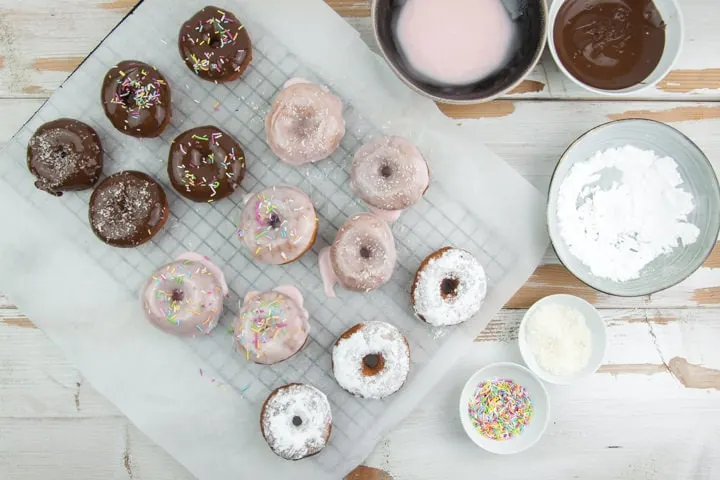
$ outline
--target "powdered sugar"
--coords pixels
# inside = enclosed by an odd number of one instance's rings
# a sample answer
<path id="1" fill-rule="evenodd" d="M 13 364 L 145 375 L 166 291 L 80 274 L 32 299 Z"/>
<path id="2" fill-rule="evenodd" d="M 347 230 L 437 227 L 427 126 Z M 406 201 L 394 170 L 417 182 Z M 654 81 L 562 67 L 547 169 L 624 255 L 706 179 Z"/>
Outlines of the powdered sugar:
<path id="1" fill-rule="evenodd" d="M 690 245 L 696 241 L 701 231 L 686 219 L 695 208 L 693 196 L 680 187 L 683 182 L 676 163 L 672 158 L 659 156 L 653 152 L 628 145 L 598 152 L 589 159 L 575 164 L 560 186 L 557 203 L 557 214 L 559 231 L 570 252 L 591 269 L 593 275 L 620 282 L 638 278 L 642 269 L 661 255 L 669 253 L 676 247 Z M 604 189 L 598 184 L 608 168 L 621 172 L 621 178 Z"/>
<path id="2" fill-rule="evenodd" d="M 369 322 L 364 324 L 348 338 L 341 338 L 335 346 L 332 354 L 334 375 L 341 387 L 353 394 L 367 399 L 382 399 L 394 393 L 401 388 L 405 381 L 409 372 L 410 364 L 409 348 L 405 338 L 397 328 L 385 322 Z M 364 373 L 364 358 L 370 355 L 381 356 L 384 366 L 377 373 L 370 375 Z"/>
<path id="3" fill-rule="evenodd" d="M 566 305 L 554 304 L 538 305 L 536 310 L 528 318 L 525 331 L 525 338 L 538 365 L 544 370 L 555 375 L 572 375 L 587 367 L 592 351 L 592 342 L 591 333 L 585 318 L 579 310 Z"/>
<path id="4" fill-rule="evenodd" d="M 263 409 L 261 423 L 263 434 L 268 444 L 277 455 L 289 460 L 297 460 L 317 453 L 325 447 L 329 438 L 332 421 L 330 405 L 325 394 L 313 386 L 302 384 L 291 384 L 280 388 L 269 396 Z"/>
<path id="5" fill-rule="evenodd" d="M 480 310 L 487 291 L 487 278 L 483 267 L 475 257 L 463 250 L 452 248 L 446 248 L 433 255 L 418 272 L 413 291 L 413 303 L 416 314 L 429 324 L 436 326 L 454 325 L 468 320 Z M 452 291 L 443 293 L 443 283 L 450 282 Z"/>

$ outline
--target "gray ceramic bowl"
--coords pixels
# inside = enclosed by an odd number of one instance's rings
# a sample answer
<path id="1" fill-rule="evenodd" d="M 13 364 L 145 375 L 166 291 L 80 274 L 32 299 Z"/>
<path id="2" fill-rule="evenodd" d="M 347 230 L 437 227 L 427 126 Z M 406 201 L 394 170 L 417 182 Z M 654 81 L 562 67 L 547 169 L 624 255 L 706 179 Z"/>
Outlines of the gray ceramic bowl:
<path id="1" fill-rule="evenodd" d="M 556 253 L 561 262 L 580 280 L 599 291 L 620 296 L 635 296 L 648 295 L 673 286 L 685 279 L 697 270 L 707 258 L 715 245 L 720 229 L 720 187 L 713 168 L 704 153 L 689 139 L 677 130 L 663 123 L 639 119 L 630 119 L 608 123 L 594 128 L 575 141 L 561 157 L 551 180 L 548 204 L 548 225 L 551 239 Z M 682 188 L 691 193 L 695 201 L 695 209 L 688 217 L 688 221 L 700 228 L 700 235 L 694 244 L 680 248 L 676 248 L 669 254 L 661 256 L 645 267 L 638 278 L 623 283 L 593 276 L 589 268 L 571 254 L 560 234 L 556 215 L 558 193 L 560 186 L 575 162 L 586 160 L 598 151 L 631 145 L 644 150 L 651 150 L 660 155 L 673 158 L 678 165 L 678 170 L 684 182 Z"/>
<path id="2" fill-rule="evenodd" d="M 394 72 L 410 87 L 417 92 L 439 102 L 457 104 L 469 104 L 489 101 L 516 87 L 538 63 L 547 40 L 547 27 L 548 9 L 546 0 L 502 0 L 507 7 L 518 13 L 515 20 L 521 33 L 520 46 L 517 52 L 503 69 L 480 82 L 463 86 L 437 86 L 414 77 L 401 54 L 394 35 L 394 25 L 400 10 L 408 0 L 373 0 L 371 10 L 375 37 L 382 54 Z"/>

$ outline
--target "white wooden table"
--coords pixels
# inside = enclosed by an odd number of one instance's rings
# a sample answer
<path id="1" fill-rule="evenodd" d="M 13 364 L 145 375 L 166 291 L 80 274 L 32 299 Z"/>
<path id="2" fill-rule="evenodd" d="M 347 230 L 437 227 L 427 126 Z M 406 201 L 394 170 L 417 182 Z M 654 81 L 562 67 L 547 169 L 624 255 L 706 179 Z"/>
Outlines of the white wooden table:
<path id="1" fill-rule="evenodd" d="M 474 347 L 420 407 L 376 448 L 366 464 L 383 470 L 361 469 L 354 478 L 378 479 L 450 479 L 486 477 L 509 479 L 541 478 L 720 479 L 720 251 L 718 247 L 702 269 L 682 284 L 656 295 L 632 299 L 609 297 L 582 285 L 563 268 L 551 252 L 527 284 L 479 336 Z M 191 479 L 191 475 L 132 425 L 111 403 L 94 391 L 47 337 L 0 293 L 0 479 L 127 479 L 140 480 Z M 611 119 L 641 117 L 665 121 L 689 135 L 708 155 L 720 171 L 720 37 L 717 30 L 718 0 L 681 0 L 687 27 L 685 50 L 675 69 L 655 90 L 624 102 L 595 97 L 579 90 L 562 77 L 548 55 L 520 87 L 502 100 L 474 107 L 442 107 L 445 113 L 462 121 L 481 122 L 484 142 L 542 190 L 547 188 L 551 171 L 566 146 L 587 129 Z M 542 296 L 562 292 L 580 295 L 600 307 L 609 324 L 610 344 L 604 366 L 592 379 L 573 387 L 551 388 L 554 419 L 545 437 L 532 450 L 512 458 L 492 456 L 478 450 L 464 437 L 456 417 L 458 388 L 473 370 L 494 360 L 520 360 L 514 341 L 516 327 L 525 309 Z M 8 139 L 119 20 L 137 0 L 0 0 L 0 142 Z M 373 45 L 370 33 L 368 0 L 327 0 Z M 0 235 L 12 235 L 3 229 L 0 217 Z"/>

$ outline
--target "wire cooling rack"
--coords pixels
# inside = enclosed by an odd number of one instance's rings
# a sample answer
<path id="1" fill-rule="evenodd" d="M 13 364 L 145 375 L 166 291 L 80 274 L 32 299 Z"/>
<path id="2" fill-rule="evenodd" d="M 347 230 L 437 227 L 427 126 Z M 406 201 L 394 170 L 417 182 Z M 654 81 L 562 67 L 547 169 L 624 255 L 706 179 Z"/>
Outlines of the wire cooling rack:
<path id="1" fill-rule="evenodd" d="M 76 242 L 117 280 L 118 287 L 137 293 L 153 270 L 189 250 L 208 256 L 224 270 L 231 291 L 219 326 L 207 337 L 186 339 L 186 345 L 221 374 L 222 380 L 257 410 L 272 390 L 289 382 L 311 383 L 326 393 L 332 405 L 333 427 L 331 442 L 321 454 L 305 461 L 317 462 L 326 472 L 338 472 L 359 441 L 367 440 L 368 430 L 393 400 L 369 401 L 355 398 L 337 386 L 331 371 L 331 348 L 340 334 L 359 321 L 383 320 L 394 324 L 405 334 L 410 344 L 412 365 L 408 382 L 417 381 L 417 373 L 443 343 L 444 330 L 427 326 L 413 317 L 408 295 L 417 267 L 428 254 L 449 244 L 474 252 L 487 271 L 489 292 L 514 264 L 514 256 L 488 227 L 433 185 L 421 202 L 406 212 L 393 226 L 399 260 L 392 280 L 378 291 L 362 294 L 340 291 L 338 299 L 325 298 L 317 264 L 319 251 L 332 242 L 339 227 L 353 214 L 366 209 L 349 189 L 349 164 L 359 145 L 383 133 L 360 115 L 352 105 L 346 105 L 347 133 L 335 155 L 325 161 L 297 168 L 281 163 L 270 151 L 265 141 L 264 120 L 273 98 L 289 78 L 301 77 L 326 85 L 322 78 L 305 66 L 271 35 L 248 21 L 247 26 L 254 42 L 254 60 L 241 80 L 225 85 L 200 80 L 187 69 L 176 50 L 177 29 L 190 16 L 182 9 L 157 12 L 145 7 L 142 15 L 131 15 L 108 37 L 9 143 L 6 153 L 17 161 L 5 171 L 10 185 L 36 207 L 73 227 Z M 25 152 L 29 138 L 41 124 L 60 117 L 78 118 L 96 128 L 105 150 L 105 176 L 126 169 L 139 169 L 153 176 L 165 187 L 172 214 L 165 229 L 147 244 L 135 249 L 114 249 L 93 238 L 87 220 L 90 191 L 66 194 L 59 200 L 33 188 L 33 179 L 25 165 Z M 254 263 L 236 236 L 236 224 L 245 194 L 276 184 L 295 185 L 311 196 L 319 217 L 319 233 L 314 247 L 298 261 L 286 266 L 267 266 Z M 284 283 L 301 287 L 311 319 L 310 339 L 302 351 L 287 361 L 271 366 L 254 365 L 235 352 L 229 328 L 238 311 L 238 303 L 249 290 L 266 290 Z M 196 204 L 174 192 L 167 179 L 166 164 L 170 141 L 191 127 L 213 124 L 233 135 L 244 147 L 248 168 L 241 192 L 212 204 Z M 105 117 L 99 100 L 102 78 L 112 65 L 129 58 L 154 64 L 164 75 L 172 88 L 172 122 L 158 139 L 139 140 L 117 132 Z M 243 20 L 242 11 L 234 11 Z"/>

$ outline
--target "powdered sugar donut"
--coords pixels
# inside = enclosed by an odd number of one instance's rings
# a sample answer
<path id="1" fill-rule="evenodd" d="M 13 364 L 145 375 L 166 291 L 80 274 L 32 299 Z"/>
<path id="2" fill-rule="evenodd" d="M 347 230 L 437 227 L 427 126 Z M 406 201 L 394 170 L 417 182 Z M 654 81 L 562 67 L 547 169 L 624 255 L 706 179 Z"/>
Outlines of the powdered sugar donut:
<path id="1" fill-rule="evenodd" d="M 397 259 L 397 254 L 393 234 L 385 221 L 371 213 L 361 213 L 353 216 L 339 229 L 337 236 L 331 247 L 324 248 L 319 254 L 319 264 L 326 295 L 334 297 L 334 284 L 339 283 L 349 290 L 358 291 L 369 291 L 378 288 L 391 278 Z"/>
<path id="2" fill-rule="evenodd" d="M 411 290 L 411 299 L 416 315 L 422 320 L 434 326 L 445 326 L 459 324 L 471 318 L 480 310 L 487 291 L 487 280 L 484 268 L 476 258 L 468 252 L 457 248 L 445 247 L 426 258 L 420 266 Z"/>
<path id="3" fill-rule="evenodd" d="M 274 364 L 289 358 L 300 350 L 306 343 L 309 331 L 309 314 L 303 305 L 305 301 L 300 291 L 293 286 L 281 286 L 267 292 L 249 292 L 244 299 L 239 316 L 233 323 L 233 337 L 237 348 L 247 359 L 260 364 Z"/>
<path id="4" fill-rule="evenodd" d="M 299 460 L 317 454 L 327 445 L 332 429 L 332 415 L 330 405 L 325 394 L 313 386 L 295 383 L 280 387 L 269 395 L 262 407 L 260 422 L 262 434 L 272 451 L 279 456 L 288 460 Z"/>
<path id="5" fill-rule="evenodd" d="M 313 246 L 318 228 L 316 212 L 311 200 L 305 193 L 295 187 L 285 186 L 274 186 L 247 197 L 245 206 L 241 214 L 238 236 L 245 244 L 255 259 L 261 262 L 278 265 L 289 263 L 296 260 Z"/>
<path id="6" fill-rule="evenodd" d="M 229 293 L 223 272 L 207 258 L 196 253 L 186 253 L 181 255 L 174 261 L 156 270 L 147 282 L 141 293 L 143 308 L 147 318 L 153 325 L 165 331 L 179 335 L 208 334 L 214 329 L 223 311 L 223 299 Z"/>
<path id="7" fill-rule="evenodd" d="M 395 221 L 404 210 L 418 202 L 429 186 L 429 172 L 427 164 L 419 149 L 405 138 L 394 136 L 377 138 L 365 144 L 355 153 L 351 171 L 351 187 L 370 207 L 371 211 L 388 221 Z"/>
<path id="8" fill-rule="evenodd" d="M 405 382 L 410 369 L 410 353 L 407 341 L 397 328 L 390 324 L 376 321 L 356 325 L 341 335 L 334 346 L 332 354 L 333 370 L 336 379 L 341 387 L 354 395 L 369 399 L 382 399 L 398 391 Z"/>
<path id="9" fill-rule="evenodd" d="M 339 97 L 331 93 L 328 89 L 301 79 L 291 79 L 274 100 L 271 110 L 266 118 L 266 132 L 268 143 L 271 149 L 282 161 L 294 165 L 300 165 L 325 159 L 336 150 L 345 134 L 345 123 L 342 112 L 343 104 Z"/>

